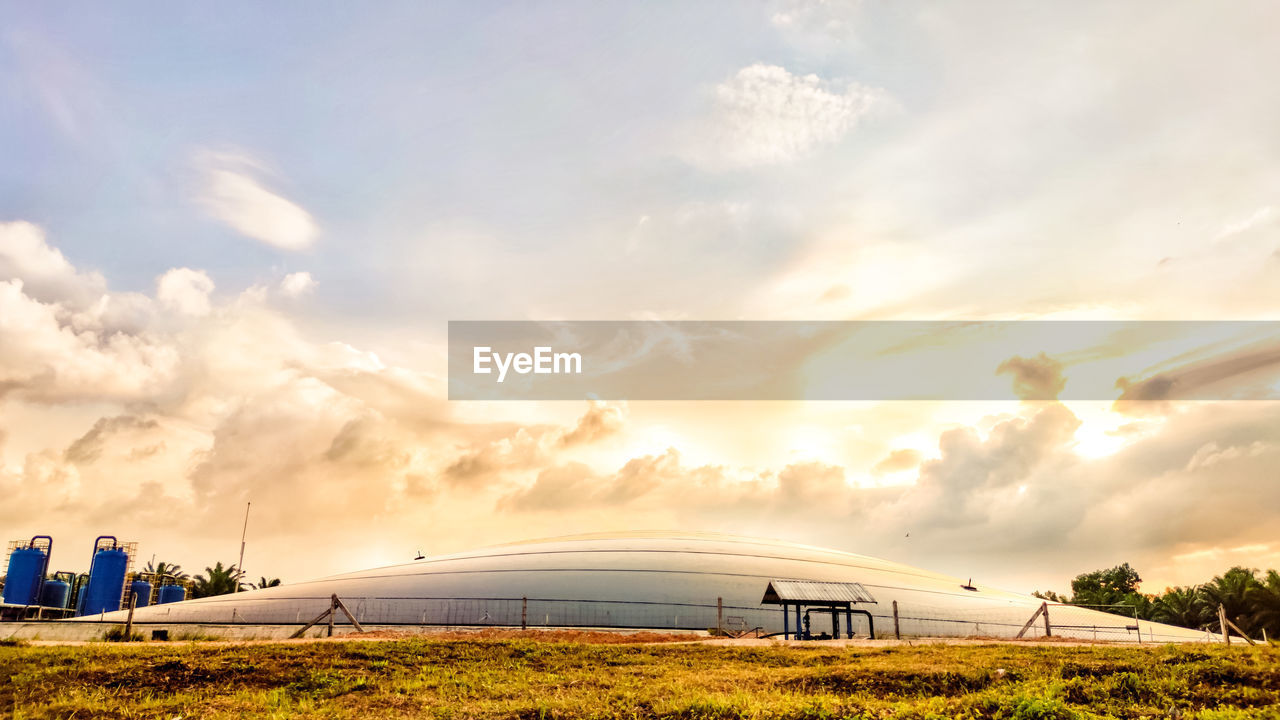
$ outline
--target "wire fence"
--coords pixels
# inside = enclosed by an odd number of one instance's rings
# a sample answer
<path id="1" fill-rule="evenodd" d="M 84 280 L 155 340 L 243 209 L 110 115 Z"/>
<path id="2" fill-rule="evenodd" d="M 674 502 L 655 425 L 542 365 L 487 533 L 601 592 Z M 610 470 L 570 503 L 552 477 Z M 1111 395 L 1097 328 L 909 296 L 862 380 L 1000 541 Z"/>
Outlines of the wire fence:
<path id="1" fill-rule="evenodd" d="M 447 628 L 499 627 L 706 630 L 723 626 L 726 617 L 748 628 L 762 627 L 762 633 L 781 633 L 784 628 L 783 610 L 774 606 L 717 604 L 718 598 L 709 598 L 706 604 L 530 598 L 400 598 L 343 596 L 343 601 L 361 624 L 431 626 Z M 1058 638 L 1088 641 L 1146 643 L 1179 642 L 1221 642 L 1221 635 L 1202 630 L 1178 628 L 1078 606 L 1044 603 L 1047 619 L 1038 605 L 966 603 L 946 606 L 906 602 L 894 603 L 858 604 L 854 609 L 870 611 L 871 619 L 855 614 L 851 624 L 842 609 L 839 613 L 840 636 L 850 631 L 864 638 L 874 629 L 876 637 L 934 637 L 1023 639 Z M 232 596 L 221 596 L 211 619 L 210 605 L 200 607 L 200 622 L 271 624 L 305 623 L 329 607 L 329 597 L 291 597 L 243 602 Z M 186 616 L 194 607 L 178 604 L 156 608 L 160 616 L 149 616 L 151 622 L 196 622 Z M 809 625 L 814 635 L 832 630 L 830 609 L 811 608 Z M 792 632 L 796 631 L 793 615 L 785 622 Z M 347 618 L 339 616 L 335 624 L 348 624 Z"/>

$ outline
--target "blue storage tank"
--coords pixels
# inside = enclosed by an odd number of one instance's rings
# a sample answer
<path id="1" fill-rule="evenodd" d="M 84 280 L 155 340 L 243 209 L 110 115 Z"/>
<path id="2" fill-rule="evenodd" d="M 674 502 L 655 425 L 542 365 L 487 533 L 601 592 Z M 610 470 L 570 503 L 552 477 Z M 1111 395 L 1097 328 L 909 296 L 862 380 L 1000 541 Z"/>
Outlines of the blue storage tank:
<path id="1" fill-rule="evenodd" d="M 31 539 L 27 546 L 15 549 L 10 555 L 2 599 L 5 604 L 26 605 L 35 605 L 39 603 L 53 539 L 47 536 L 36 536 Z M 47 541 L 46 547 L 37 547 L 37 541 L 42 539 Z"/>
<path id="2" fill-rule="evenodd" d="M 71 585 L 67 582 L 56 580 L 45 582 L 42 591 L 40 605 L 47 607 L 65 609 L 70 598 Z"/>
<path id="3" fill-rule="evenodd" d="M 176 602 L 182 602 L 185 598 L 185 587 L 178 585 L 164 585 L 159 588 L 158 595 L 157 604 L 166 604 Z"/>
<path id="4" fill-rule="evenodd" d="M 119 546 L 114 537 L 104 536 L 95 541 L 95 551 L 92 559 L 83 602 L 78 611 L 77 615 L 92 615 L 104 612 L 112 612 L 120 609 L 129 558 L 127 552 Z M 110 547 L 101 547 L 104 539 L 112 541 Z"/>
<path id="5" fill-rule="evenodd" d="M 152 583 L 141 580 L 134 580 L 130 585 L 130 593 L 137 597 L 135 607 L 138 608 L 149 606 L 152 589 Z"/>
<path id="6" fill-rule="evenodd" d="M 77 592 L 76 607 L 77 615 L 84 614 L 80 611 L 84 606 L 84 600 L 87 588 L 87 581 L 81 583 Z"/>

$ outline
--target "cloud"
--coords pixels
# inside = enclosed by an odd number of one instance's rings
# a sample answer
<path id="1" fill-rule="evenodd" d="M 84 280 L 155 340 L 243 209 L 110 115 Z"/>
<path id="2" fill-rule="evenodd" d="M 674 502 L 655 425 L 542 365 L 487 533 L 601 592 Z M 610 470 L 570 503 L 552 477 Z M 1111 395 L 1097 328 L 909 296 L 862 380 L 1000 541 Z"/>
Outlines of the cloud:
<path id="1" fill-rule="evenodd" d="M 494 485 L 509 474 L 543 467 L 553 462 L 560 450 L 588 445 L 620 432 L 625 422 L 625 412 L 621 406 L 592 400 L 586 413 L 580 417 L 572 429 L 547 425 L 511 426 L 494 437 L 483 437 L 453 459 L 444 471 L 444 479 L 452 484 L 475 487 Z"/>
<path id="2" fill-rule="evenodd" d="M 201 316 L 209 314 L 211 308 L 209 296 L 214 288 L 214 283 L 204 271 L 198 271 L 187 268 L 176 268 L 168 271 L 157 279 L 157 299 L 165 306 L 180 313 L 195 316 Z"/>
<path id="3" fill-rule="evenodd" d="M 1259 440 L 1245 445 L 1235 445 L 1224 448 L 1219 447 L 1218 443 L 1212 441 L 1200 447 L 1188 462 L 1186 468 L 1189 473 L 1245 457 L 1254 457 L 1275 449 L 1272 444 Z"/>
<path id="4" fill-rule="evenodd" d="M 1275 217 L 1275 206 L 1268 205 L 1260 208 L 1246 218 L 1238 219 L 1224 224 L 1215 236 L 1214 241 L 1219 242 L 1267 225 Z"/>
<path id="5" fill-rule="evenodd" d="M 1220 399 L 1224 394 L 1245 399 L 1252 396 L 1273 397 L 1275 390 L 1273 385 L 1280 374 L 1280 342 L 1269 339 L 1204 357 L 1187 360 L 1170 369 L 1141 378 L 1123 377 L 1116 380 L 1116 387 L 1123 391 L 1115 403 L 1116 410 L 1133 413 L 1165 411 L 1168 400 Z"/>
<path id="6" fill-rule="evenodd" d="M 1001 363 L 996 370 L 997 374 L 1009 374 L 1013 376 L 1014 393 L 1021 399 L 1031 401 L 1056 400 L 1065 387 L 1066 381 L 1062 374 L 1063 365 L 1042 352 L 1031 358 L 1015 356 Z"/>
<path id="7" fill-rule="evenodd" d="M 851 30 L 850 19 L 857 11 L 860 4 L 859 0 L 786 0 L 778 4 L 778 8 L 770 18 L 771 24 L 780 29 L 823 33 L 838 36 L 846 34 Z"/>
<path id="8" fill-rule="evenodd" d="M 806 155 L 819 147 L 837 142 L 853 129 L 861 118 L 888 100 L 883 91 L 851 83 L 828 82 L 814 74 L 796 75 L 779 66 L 757 63 L 742 69 L 714 89 L 714 109 L 706 129 L 706 144 L 692 154 L 697 163 L 713 167 L 741 168 L 788 163 Z"/>
<path id="9" fill-rule="evenodd" d="M 852 517 L 845 521 L 865 524 L 863 535 L 888 555 L 902 557 L 911 552 L 933 557 L 935 566 L 959 554 L 971 556 L 993 553 L 1011 558 L 1023 547 L 1051 548 L 1078 524 L 1087 504 L 1072 497 L 1069 487 L 1055 480 L 1081 462 L 1071 449 L 1080 420 L 1064 406 L 1054 403 L 1030 408 L 1024 415 L 997 418 L 985 434 L 980 427 L 966 426 L 947 430 L 938 437 L 937 458 L 920 463 L 914 484 L 851 506 Z M 910 456 L 889 457 L 903 461 L 892 465 L 899 468 Z"/>
<path id="10" fill-rule="evenodd" d="M 1279 437 L 1267 410 L 1257 406 L 1246 418 L 1213 406 L 1197 406 L 1164 433 L 1155 433 L 1102 460 L 1088 460 L 1073 452 L 1081 419 L 1060 403 L 1025 405 L 1019 415 L 992 418 L 944 432 L 938 439 L 937 458 L 920 464 L 914 486 L 862 489 L 850 486 L 843 466 L 817 462 L 797 462 L 775 470 L 685 464 L 678 449 L 635 457 L 611 473 L 580 463 L 548 462 L 528 483 L 518 483 L 494 504 L 498 513 L 518 513 L 524 522 L 620 522 L 622 527 L 654 526 L 735 531 L 758 527 L 776 535 L 790 535 L 934 568 L 981 576 L 1037 575 L 1059 583 L 1075 572 L 1127 560 L 1156 569 L 1152 577 L 1184 583 L 1197 579 L 1165 564 L 1173 547 L 1247 546 L 1268 540 L 1280 524 L 1280 504 L 1265 507 L 1244 498 L 1258 491 L 1280 444 L 1263 438 Z M 894 472 L 906 471 L 919 454 L 902 450 L 885 459 Z M 1257 508 L 1249 523 L 1230 523 L 1224 518 L 1244 506 Z M 1209 438 L 1220 439 L 1189 456 L 1188 449 Z M 1270 504 L 1274 492 L 1259 496 Z"/>
<path id="11" fill-rule="evenodd" d="M 872 473 L 876 475 L 886 475 L 910 470 L 918 466 L 923 458 L 919 451 L 907 448 L 895 450 L 873 466 Z"/>
<path id="12" fill-rule="evenodd" d="M 312 291 L 317 284 L 309 272 L 296 272 L 287 275 L 283 278 L 280 284 L 280 292 L 287 297 L 299 297 Z"/>
<path id="13" fill-rule="evenodd" d="M 153 419 L 147 419 L 126 415 L 100 418 L 89 431 L 79 438 L 64 451 L 64 458 L 69 462 L 77 464 L 87 464 L 98 460 L 112 435 L 137 430 L 151 430 L 158 427 L 158 423 Z M 149 448 L 133 448 L 130 452 L 130 460 L 148 454 Z M 142 453 L 134 452 L 139 449 L 143 449 Z"/>
<path id="14" fill-rule="evenodd" d="M 592 401 L 588 412 L 581 417 L 573 430 L 564 434 L 560 441 L 563 446 L 570 446 L 593 442 L 617 433 L 621 430 L 625 420 L 625 412 L 622 407 L 598 401 Z"/>
<path id="15" fill-rule="evenodd" d="M 878 444 L 860 433 L 864 460 L 772 458 L 733 442 L 759 444 L 776 429 L 767 422 L 802 423 L 808 415 L 772 404 L 759 416 L 748 405 L 681 409 L 714 431 L 700 438 L 653 409 L 594 402 L 576 410 L 558 404 L 464 408 L 446 401 L 436 375 L 395 365 L 342 342 L 312 342 L 264 298 L 250 295 L 215 297 L 204 291 L 196 269 L 173 286 L 208 300 L 208 313 L 137 313 L 133 329 L 111 329 L 99 307 L 121 297 L 108 291 L 79 310 L 63 297 L 40 301 L 26 294 L 21 280 L 0 281 L 0 386 L 5 388 L 0 418 L 5 445 L 0 461 L 0 523 L 20 534 L 51 529 L 72 546 L 120 526 L 192 567 L 225 558 L 225 538 L 236 534 L 245 501 L 253 501 L 251 567 L 296 578 L 408 556 L 418 541 L 455 548 L 528 536 L 634 527 L 721 530 L 831 545 L 951 572 L 1053 579 L 1121 560 L 1154 565 L 1174 552 L 1257 545 L 1280 531 L 1280 501 L 1272 481 L 1280 434 L 1270 403 L 1181 405 L 1113 455 L 1091 461 L 1076 452 L 1083 417 L 1057 402 L 1017 406 L 1017 412 L 936 424 L 930 435 L 891 412 L 866 416 L 900 426 Z M 1035 356 L 1009 371 L 1035 388 L 1057 388 L 1055 364 Z M 92 273 L 64 269 L 69 296 L 93 289 Z M 867 466 L 911 485 L 860 488 Z M 823 407 L 831 426 L 847 426 L 851 410 Z M 187 296 L 159 291 L 154 302 L 167 308 Z M 729 438 L 731 450 L 698 445 L 715 434 Z M 912 433 L 911 449 L 892 450 L 898 433 Z M 1249 523 L 1231 520 L 1241 507 L 1249 508 Z M 1179 578 L 1177 567 L 1154 574 Z M 150 298 L 129 300 L 144 309 Z"/>
<path id="16" fill-rule="evenodd" d="M 597 502 L 596 495 L 599 489 L 598 479 L 589 467 L 580 463 L 548 468 L 540 472 L 532 485 L 499 502 L 500 508 L 518 511 L 562 511 Z"/>
<path id="17" fill-rule="evenodd" d="M 61 33 L 42 33 L 34 25 L 12 26 L 0 39 L 0 46 L 6 53 L 12 80 L 17 82 L 26 102 L 44 111 L 42 123 L 55 127 L 67 137 L 79 143 L 103 142 L 104 130 L 113 126 L 113 96 L 78 56 L 83 49 L 69 42 L 57 42 L 66 37 Z"/>
<path id="18" fill-rule="evenodd" d="M 57 300 L 83 306 L 96 299 L 105 291 L 105 281 L 100 274 L 94 272 L 82 273 L 77 271 L 59 250 L 47 244 L 43 230 L 32 223 L 18 221 L 0 224 L 0 280 L 22 280 L 25 294 L 35 299 L 47 302 Z"/>
<path id="19" fill-rule="evenodd" d="M 308 212 L 297 204 L 266 188 L 252 173 L 258 166 L 249 159 L 225 155 L 208 155 L 204 162 L 206 166 L 203 187 L 198 199 L 210 216 L 225 223 L 242 235 L 284 250 L 297 251 L 311 247 L 319 233 L 319 227 Z"/>
<path id="20" fill-rule="evenodd" d="M 110 312 L 113 296 L 103 294 L 87 311 L 75 312 L 67 304 L 42 302 L 26 294 L 22 280 L 0 281 L 0 348 L 0 389 L 26 399 L 52 403 L 76 400 L 120 399 L 144 395 L 169 381 L 178 362 L 178 352 L 171 346 L 146 332 L 129 332 L 112 326 Z M 78 296 L 84 288 L 71 291 Z"/>

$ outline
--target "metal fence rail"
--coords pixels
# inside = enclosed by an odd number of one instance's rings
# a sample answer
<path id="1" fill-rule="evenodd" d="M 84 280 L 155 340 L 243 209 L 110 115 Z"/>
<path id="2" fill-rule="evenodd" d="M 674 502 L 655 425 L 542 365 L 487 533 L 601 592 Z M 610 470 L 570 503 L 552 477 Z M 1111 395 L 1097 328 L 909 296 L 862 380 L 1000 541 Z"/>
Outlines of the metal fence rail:
<path id="1" fill-rule="evenodd" d="M 674 630 L 709 630 L 730 614 L 747 627 L 759 627 L 766 633 L 783 631 L 783 611 L 770 606 L 719 605 L 714 597 L 701 604 L 535 598 L 500 598 L 365 597 L 350 595 L 341 597 L 360 624 L 430 626 L 449 628 L 498 627 L 545 627 Z M 1046 637 L 1107 642 L 1185 642 L 1195 639 L 1194 632 L 1071 605 L 1044 603 L 1049 616 L 1047 629 L 1043 617 L 1027 627 L 1039 607 L 1020 604 L 945 606 L 901 602 L 888 604 L 860 604 L 857 609 L 870 611 L 880 637 L 893 637 L 895 627 L 902 637 L 1015 638 L 1033 639 Z M 238 601 L 234 596 L 224 596 L 218 600 L 215 622 L 254 624 L 304 623 L 329 606 L 329 596 L 279 598 L 280 603 L 289 602 L 292 618 L 281 618 L 280 605 Z M 181 604 L 158 607 L 150 622 L 183 622 Z M 829 632 L 827 613 L 814 613 L 813 633 Z M 853 632 L 860 637 L 869 635 L 868 619 L 854 615 Z M 1203 641 L 1222 642 L 1219 634 L 1204 632 Z M 345 617 L 338 617 L 335 624 L 349 624 Z"/>

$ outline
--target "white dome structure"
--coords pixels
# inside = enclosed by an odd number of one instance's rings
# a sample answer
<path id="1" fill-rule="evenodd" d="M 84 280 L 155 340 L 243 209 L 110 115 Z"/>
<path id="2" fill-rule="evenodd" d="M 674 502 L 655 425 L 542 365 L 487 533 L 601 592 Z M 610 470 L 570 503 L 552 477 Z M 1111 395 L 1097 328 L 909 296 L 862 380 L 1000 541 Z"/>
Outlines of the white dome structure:
<path id="1" fill-rule="evenodd" d="M 289 625 L 305 623 L 329 607 L 331 596 L 337 595 L 362 624 L 384 626 L 503 626 L 705 630 L 722 624 L 774 633 L 784 631 L 784 609 L 761 601 L 772 580 L 859 584 L 876 602 L 853 605 L 872 614 L 877 637 L 893 636 L 895 607 L 902 636 L 1016 637 L 1044 602 L 1037 597 L 981 586 L 970 586 L 965 580 L 870 557 L 780 541 L 711 534 L 652 532 L 574 536 L 507 544 L 270 588 L 137 609 L 134 623 L 219 623 Z M 1071 606 L 1048 604 L 1052 634 L 1059 637 L 1138 642 L 1182 642 L 1218 639 L 1205 633 Z M 813 633 L 831 631 L 831 612 L 813 608 Z M 124 622 L 124 611 L 76 619 L 82 621 Z M 854 615 L 852 628 L 861 636 L 871 631 L 866 617 Z M 1046 634 L 1043 615 L 1025 633 L 1030 638 Z M 795 630 L 794 610 L 786 622 Z M 848 629 L 841 611 L 841 634 Z"/>

